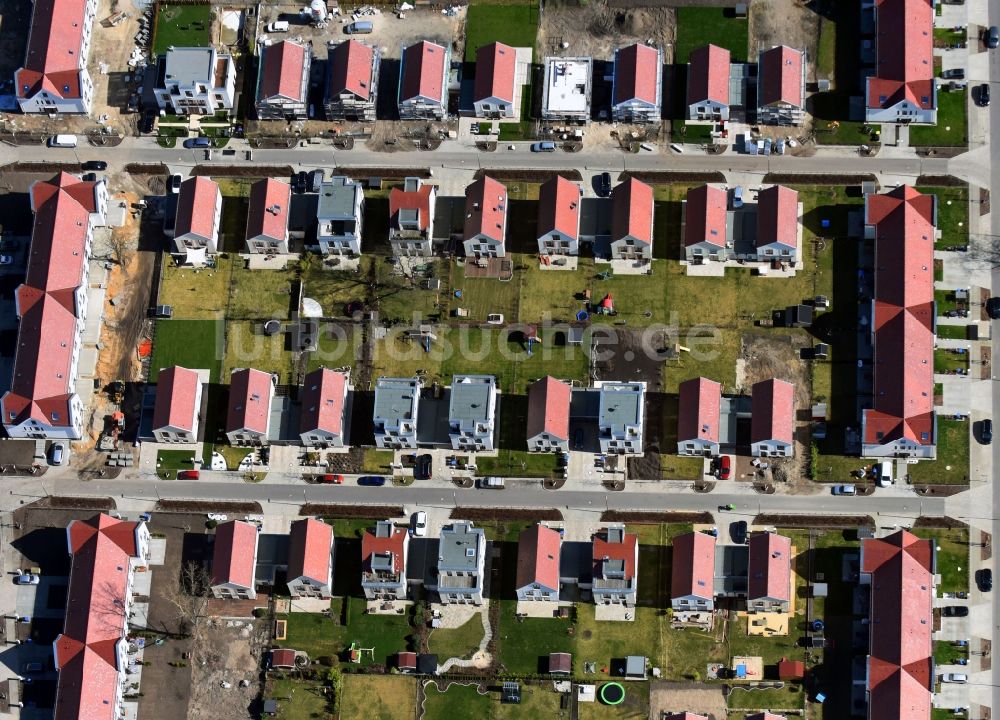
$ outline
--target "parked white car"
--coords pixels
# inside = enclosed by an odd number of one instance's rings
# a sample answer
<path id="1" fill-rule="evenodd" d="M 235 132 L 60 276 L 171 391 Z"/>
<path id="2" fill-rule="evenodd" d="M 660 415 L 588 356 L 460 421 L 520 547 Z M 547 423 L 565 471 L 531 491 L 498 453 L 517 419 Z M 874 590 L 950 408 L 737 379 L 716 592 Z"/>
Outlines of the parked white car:
<path id="1" fill-rule="evenodd" d="M 425 511 L 419 511 L 413 514 L 413 535 L 420 537 L 424 537 L 427 532 L 427 515 Z"/>

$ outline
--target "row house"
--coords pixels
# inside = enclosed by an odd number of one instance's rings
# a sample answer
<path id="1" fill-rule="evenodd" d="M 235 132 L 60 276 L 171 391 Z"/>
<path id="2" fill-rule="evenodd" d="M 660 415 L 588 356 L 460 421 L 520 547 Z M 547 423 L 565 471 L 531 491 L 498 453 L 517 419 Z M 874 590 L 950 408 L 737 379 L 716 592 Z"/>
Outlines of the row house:
<path id="1" fill-rule="evenodd" d="M 794 453 L 795 409 L 795 388 L 793 384 L 779 379 L 772 379 L 755 383 L 752 388 L 751 455 L 759 457 L 791 457 Z"/>
<path id="2" fill-rule="evenodd" d="M 476 527 L 470 522 L 456 522 L 442 528 L 439 538 L 438 553 L 434 584 L 428 588 L 436 592 L 442 604 L 466 604 L 481 605 L 483 601 L 483 589 L 485 577 L 486 541 L 484 530 Z"/>
<path id="3" fill-rule="evenodd" d="M 595 605 L 621 605 L 627 607 L 634 607 L 636 603 L 638 583 L 638 538 L 636 534 L 625 532 L 624 526 L 610 526 L 593 537 L 592 556 L 593 563 L 591 591 Z"/>
<path id="4" fill-rule="evenodd" d="M 756 235 L 754 239 L 754 254 L 748 254 L 747 259 L 762 262 L 779 261 L 783 263 L 796 263 L 800 260 L 801 234 L 801 225 L 799 219 L 802 212 L 797 191 L 778 185 L 763 188 L 758 192 L 757 207 Z"/>
<path id="5" fill-rule="evenodd" d="M 83 404 L 76 391 L 83 331 L 88 309 L 87 289 L 94 228 L 106 224 L 108 201 L 107 181 L 85 181 L 66 173 L 60 173 L 51 180 L 34 182 L 28 192 L 34 217 L 25 280 L 14 293 L 15 309 L 19 322 L 10 388 L 0 400 L 4 427 L 9 437 L 20 438 L 77 440 L 83 435 Z"/>
<path id="6" fill-rule="evenodd" d="M 483 176 L 466 188 L 465 215 L 463 230 L 463 242 L 466 258 L 505 257 L 505 240 L 508 210 L 508 192 L 504 184 L 487 176 Z"/>
<path id="7" fill-rule="evenodd" d="M 271 404 L 275 395 L 276 377 L 270 373 L 250 368 L 232 370 L 230 379 L 229 394 L 225 432 L 230 444 L 234 446 L 249 446 L 264 445 L 268 444 L 271 425 Z"/>
<path id="8" fill-rule="evenodd" d="M 654 195 L 652 187 L 634 178 L 630 178 L 614 188 L 611 194 L 612 211 L 611 240 L 611 255 L 612 259 L 635 260 L 652 260 L 654 213 Z"/>
<path id="9" fill-rule="evenodd" d="M 612 85 L 612 102 L 611 113 L 613 121 L 627 123 L 657 123 L 661 120 L 662 108 L 663 57 L 661 49 L 645 45 L 636 44 L 623 48 L 616 49 Z"/>
<path id="10" fill-rule="evenodd" d="M 515 591 L 518 601 L 558 602 L 560 589 L 560 556 L 562 537 L 559 531 L 537 524 L 522 531 L 519 536 Z"/>
<path id="11" fill-rule="evenodd" d="M 164 231 L 168 236 L 172 235 L 175 253 L 185 256 L 185 262 L 198 265 L 204 264 L 207 255 L 213 255 L 218 252 L 222 205 L 222 195 L 218 184 L 207 177 L 196 176 L 182 182 L 178 195 L 175 219 L 173 229 Z"/>
<path id="12" fill-rule="evenodd" d="M 498 396 L 498 390 L 495 377 L 484 375 L 455 375 L 451 386 L 448 415 L 449 435 L 453 449 L 457 451 L 472 452 L 493 450 Z"/>
<path id="13" fill-rule="evenodd" d="M 874 0 L 874 13 L 876 44 L 876 59 L 875 72 L 865 80 L 865 121 L 871 123 L 916 123 L 935 124 L 937 120 L 937 88 L 933 55 L 935 4 L 933 0 Z"/>
<path id="14" fill-rule="evenodd" d="M 289 184 L 268 177 L 256 182 L 251 186 L 245 240 L 246 250 L 251 253 L 274 255 L 289 253 L 289 213 L 291 201 L 291 188 Z"/>
<path id="15" fill-rule="evenodd" d="M 17 101 L 22 113 L 71 113 L 86 114 L 91 111 L 94 90 L 92 79 L 87 68 L 95 18 L 98 6 L 97 0 L 36 0 L 33 5 L 24 63 L 14 74 L 14 84 Z"/>
<path id="16" fill-rule="evenodd" d="M 325 99 L 326 116 L 329 121 L 371 122 L 376 120 L 377 86 L 380 64 L 380 50 L 352 39 L 330 46 L 328 53 L 328 72 Z"/>
<path id="17" fill-rule="evenodd" d="M 177 366 L 160 369 L 157 377 L 152 432 L 156 442 L 193 444 L 198 442 L 198 436 L 202 393 L 202 385 L 198 371 Z"/>
<path id="18" fill-rule="evenodd" d="M 394 188 L 390 191 L 389 202 L 390 223 L 389 240 L 394 256 L 431 256 L 433 251 L 432 231 L 433 231 L 437 189 L 435 185 L 426 184 L 419 178 L 410 177 L 405 179 L 403 188 Z"/>
<path id="19" fill-rule="evenodd" d="M 299 429 L 302 445 L 309 447 L 344 447 L 347 443 L 347 422 L 349 379 L 345 373 L 325 368 L 319 368 L 305 375 L 301 400 L 301 412 Z"/>
<path id="20" fill-rule="evenodd" d="M 594 384 L 600 393 L 598 423 L 599 439 L 602 454 L 641 455 L 644 451 L 643 434 L 646 382 L 624 382 L 602 381 Z"/>
<path id="21" fill-rule="evenodd" d="M 726 192 L 720 188 L 708 185 L 704 185 L 688 189 L 683 211 L 683 239 L 685 260 L 690 263 L 700 263 L 708 261 L 716 261 L 725 262 L 733 256 L 732 244 L 727 240 L 727 201 Z"/>
<path id="22" fill-rule="evenodd" d="M 688 65 L 687 104 L 687 119 L 691 121 L 719 122 L 728 120 L 730 116 L 730 68 L 731 56 L 729 50 L 713 45 L 706 45 L 698 48 L 691 52 Z"/>
<path id="23" fill-rule="evenodd" d="M 217 599 L 257 599 L 255 578 L 258 550 L 259 529 L 256 524 L 242 521 L 228 521 L 217 526 L 214 539 L 210 592 Z"/>
<path id="24" fill-rule="evenodd" d="M 671 606 L 674 612 L 712 612 L 714 608 L 714 586 L 716 537 L 704 532 L 694 531 L 675 537 L 672 544 L 671 589 Z"/>
<path id="25" fill-rule="evenodd" d="M 376 381 L 373 418 L 375 441 L 377 447 L 383 449 L 417 449 L 417 421 L 421 384 L 418 378 L 393 378 L 381 377 Z"/>
<path id="26" fill-rule="evenodd" d="M 189 114 L 212 115 L 221 111 L 231 112 L 234 108 L 236 71 L 232 56 L 221 52 L 213 47 L 176 47 L 169 49 L 159 65 L 159 72 L 154 92 L 159 109 L 181 115 Z"/>
<path id="27" fill-rule="evenodd" d="M 805 114 L 805 82 L 806 60 L 804 51 L 780 45 L 759 52 L 758 59 L 757 102 L 757 122 L 761 124 L 795 126 L 803 124 Z"/>
<path id="28" fill-rule="evenodd" d="M 308 118 L 308 99 L 310 70 L 312 57 L 310 47 L 297 42 L 285 40 L 266 47 L 263 51 L 257 80 L 256 103 L 257 115 L 260 120 L 283 120 L 287 121 L 304 120 Z"/>
<path id="29" fill-rule="evenodd" d="M 343 176 L 335 176 L 321 185 L 317 206 L 317 243 L 322 254 L 337 256 L 357 256 L 361 254 L 361 242 L 363 226 L 364 194 L 361 184 Z"/>
<path id="30" fill-rule="evenodd" d="M 787 537 L 771 532 L 752 533 L 749 537 L 747 591 L 747 609 L 749 613 L 766 612 L 786 613 L 790 611 L 792 590 L 791 569 L 791 540 Z"/>
<path id="31" fill-rule="evenodd" d="M 362 556 L 362 571 L 361 584 L 367 600 L 405 600 L 407 596 L 407 576 L 406 572 L 410 534 L 406 528 L 396 526 L 389 520 L 377 522 L 375 528 L 366 530 L 362 538 L 361 550 Z"/>
<path id="32" fill-rule="evenodd" d="M 293 521 L 290 526 L 287 571 L 287 585 L 289 594 L 292 598 L 315 597 L 327 599 L 332 597 L 333 587 L 334 555 L 334 536 L 332 527 L 326 523 L 312 518 Z"/>
<path id="33" fill-rule="evenodd" d="M 515 98 L 516 52 L 514 48 L 499 42 L 495 42 L 481 47 L 477 50 L 473 99 L 475 117 L 494 119 L 515 118 L 514 102 Z"/>
<path id="34" fill-rule="evenodd" d="M 555 176 L 541 185 L 539 192 L 537 232 L 539 253 L 543 255 L 579 255 L 582 188 L 577 184 L 561 176 Z"/>
<path id="35" fill-rule="evenodd" d="M 450 49 L 425 40 L 403 49 L 400 67 L 399 88 L 397 104 L 400 120 L 442 120 L 447 116 L 448 102 L 448 88 L 447 83 L 450 66 Z"/>
<path id="36" fill-rule="evenodd" d="M 677 431 L 677 455 L 716 457 L 720 452 L 720 436 L 722 387 L 720 383 L 703 377 L 699 377 L 682 382 L 679 387 L 678 424 Z"/>
<path id="37" fill-rule="evenodd" d="M 570 411 L 572 391 L 570 384 L 556 379 L 549 375 L 532 384 L 528 390 L 528 412 L 526 424 L 527 444 L 528 450 L 534 452 L 565 452 L 569 450 Z"/>

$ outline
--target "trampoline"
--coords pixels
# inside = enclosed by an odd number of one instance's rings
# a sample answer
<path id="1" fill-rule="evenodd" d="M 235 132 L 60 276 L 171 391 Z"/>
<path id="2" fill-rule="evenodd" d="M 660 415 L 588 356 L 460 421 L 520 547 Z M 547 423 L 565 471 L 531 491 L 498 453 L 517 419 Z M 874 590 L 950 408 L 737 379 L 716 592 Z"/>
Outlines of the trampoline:
<path id="1" fill-rule="evenodd" d="M 576 317 L 577 321 L 582 322 L 586 321 L 589 317 L 589 312 L 582 310 L 577 313 Z"/>
<path id="2" fill-rule="evenodd" d="M 599 689 L 599 696 L 602 703 L 611 706 L 616 706 L 622 703 L 625 698 L 625 690 L 622 684 L 618 682 L 607 682 Z"/>

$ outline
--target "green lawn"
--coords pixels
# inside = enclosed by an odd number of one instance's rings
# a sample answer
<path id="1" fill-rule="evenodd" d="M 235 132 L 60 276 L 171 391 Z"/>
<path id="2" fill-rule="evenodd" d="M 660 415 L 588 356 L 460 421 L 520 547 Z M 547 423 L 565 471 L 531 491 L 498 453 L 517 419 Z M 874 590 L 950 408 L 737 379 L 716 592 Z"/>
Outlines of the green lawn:
<path id="1" fill-rule="evenodd" d="M 195 452 L 192 450 L 158 450 L 156 462 L 157 475 L 166 479 L 170 479 L 176 477 L 176 473 L 181 470 L 190 470 L 194 468 L 194 458 Z"/>
<path id="2" fill-rule="evenodd" d="M 459 628 L 438 628 L 431 631 L 428 641 L 429 652 L 437 654 L 441 663 L 451 657 L 468 658 L 477 650 L 484 636 L 482 620 L 479 614 L 477 614 Z"/>
<path id="3" fill-rule="evenodd" d="M 358 352 L 362 342 L 362 334 L 360 326 L 339 325 L 331 323 L 321 323 L 316 345 L 316 350 L 309 353 L 307 361 L 306 373 L 320 367 L 335 368 L 345 366 L 353 366 L 358 358 Z"/>
<path id="4" fill-rule="evenodd" d="M 169 46 L 188 47 L 205 46 L 209 44 L 212 19 L 210 5 L 159 5 L 159 12 L 156 19 L 153 47 L 154 55 L 164 54 Z"/>
<path id="5" fill-rule="evenodd" d="M 270 336 L 263 334 L 261 321 L 255 322 L 231 322 L 227 324 L 227 338 L 225 358 L 223 369 L 223 379 L 228 382 L 229 375 L 234 369 L 251 367 L 266 372 L 277 373 L 279 377 L 279 384 L 288 384 L 294 381 L 293 354 L 286 346 L 287 338 L 285 332 Z"/>
<path id="6" fill-rule="evenodd" d="M 526 675 L 547 671 L 547 656 L 554 652 L 574 652 L 576 644 L 576 626 L 567 619 L 517 618 L 515 614 L 516 602 L 512 600 L 501 600 L 500 630 L 495 635 L 500 662 L 504 672 L 516 675 Z M 578 657 L 574 656 L 575 674 L 582 674 L 582 666 Z"/>
<path id="7" fill-rule="evenodd" d="M 504 5 L 488 4 L 470 5 L 467 12 L 465 58 L 465 62 L 475 62 L 477 49 L 492 42 L 498 41 L 514 47 L 527 47 L 532 49 L 533 57 L 538 24 L 538 7 L 536 3 L 526 2 L 516 4 Z"/>
<path id="8" fill-rule="evenodd" d="M 157 320 L 148 380 L 154 383 L 161 368 L 179 365 L 191 369 L 208 369 L 210 373 L 210 382 L 217 382 L 219 378 L 223 344 L 222 323 L 214 320 Z"/>
<path id="9" fill-rule="evenodd" d="M 946 373 L 957 371 L 966 372 L 969 368 L 969 352 L 958 354 L 948 349 L 939 349 L 934 350 L 934 373 Z"/>
<path id="10" fill-rule="evenodd" d="M 910 146 L 967 146 L 967 89 L 946 91 L 939 87 L 937 95 L 938 105 L 937 125 L 914 125 L 909 129 Z"/>
<path id="11" fill-rule="evenodd" d="M 932 539 L 937 549 L 937 572 L 942 577 L 937 589 L 939 593 L 950 592 L 968 591 L 969 562 L 969 534 L 967 528 L 947 529 L 925 528 L 919 528 L 912 531 L 916 535 L 923 538 Z"/>
<path id="12" fill-rule="evenodd" d="M 624 701 L 618 706 L 608 706 L 599 701 L 591 703 L 579 703 L 579 709 L 578 720 L 644 720 L 649 717 L 649 682 L 624 682 L 626 694 Z"/>
<path id="13" fill-rule="evenodd" d="M 367 277 L 371 265 L 381 259 L 370 255 L 362 255 L 358 271 L 326 268 L 322 263 L 322 258 L 311 253 L 302 263 L 303 296 L 317 301 L 321 306 L 324 317 L 345 317 L 344 309 L 347 304 L 356 300 L 364 301 L 367 293 Z"/>
<path id="14" fill-rule="evenodd" d="M 290 677 L 279 677 L 271 676 L 270 698 L 277 700 L 278 708 L 277 718 L 281 720 L 298 720 L 302 718 L 324 717 L 328 710 L 329 705 L 323 691 L 323 685 L 315 681 L 294 679 Z"/>
<path id="15" fill-rule="evenodd" d="M 491 710 L 496 703 L 489 694 L 483 695 L 479 694 L 476 684 L 463 685 L 455 683 L 447 686 L 447 690 L 443 692 L 439 691 L 438 686 L 435 682 L 429 682 L 425 686 L 424 720 L 451 720 L 451 718 L 489 718 Z M 439 681 L 443 687 L 446 681 Z"/>
<path id="16" fill-rule="evenodd" d="M 461 308 L 468 311 L 468 315 L 460 320 L 464 322 L 485 323 L 488 315 L 494 313 L 501 313 L 508 322 L 513 322 L 518 316 L 518 301 L 521 290 L 522 272 L 515 272 L 512 280 L 503 282 L 492 278 L 465 278 L 464 267 L 455 265 L 451 280 L 451 286 L 448 290 L 448 300 L 452 309 Z M 461 299 L 455 296 L 456 291 L 463 293 Z"/>
<path id="17" fill-rule="evenodd" d="M 694 123 L 689 123 L 685 121 L 675 121 L 672 127 L 672 140 L 679 142 L 686 143 L 707 144 L 712 142 L 712 138 L 711 133 L 715 125 L 710 124 Z"/>
<path id="18" fill-rule="evenodd" d="M 956 299 L 954 290 L 946 289 L 935 289 L 934 294 L 937 307 L 937 312 L 940 316 L 948 311 L 958 309 L 960 305 L 959 301 Z M 963 300 L 961 306 L 966 306 Z"/>
<path id="19" fill-rule="evenodd" d="M 933 461 L 922 461 L 908 467 L 910 476 L 914 483 L 945 484 L 967 484 L 969 477 L 969 442 L 970 430 L 968 421 L 953 420 L 939 415 L 937 419 L 938 436 L 937 441 L 937 459 Z"/>
<path id="20" fill-rule="evenodd" d="M 345 674 L 343 678 L 344 687 L 339 720 L 412 720 L 416 715 L 416 679 L 400 675 L 377 675 Z"/>
<path id="21" fill-rule="evenodd" d="M 551 720 L 558 718 L 566 717 L 566 713 L 560 709 L 560 699 L 561 695 L 555 692 L 550 683 L 522 684 L 521 689 L 521 704 L 500 704 L 498 694 L 494 694 L 493 712 L 488 716 L 491 720 Z M 472 718 L 478 718 L 483 716 L 471 714 L 455 714 L 450 717 Z"/>
<path id="22" fill-rule="evenodd" d="M 630 622 L 597 622 L 594 616 L 596 607 L 591 603 L 582 603 L 577 605 L 576 651 L 574 655 L 574 674 L 582 675 L 584 661 L 593 661 L 597 662 L 597 675 L 592 677 L 598 680 L 610 677 L 610 673 L 601 672 L 604 668 L 611 669 L 610 664 L 612 659 L 625 657 L 629 655 L 642 655 L 648 657 L 653 665 L 671 671 L 667 663 L 661 638 L 668 632 L 668 619 L 659 608 L 645 607 L 635 607 L 635 619 Z"/>
<path id="23" fill-rule="evenodd" d="M 939 338 L 963 340 L 967 338 L 967 325 L 948 325 L 938 324 L 936 327 L 936 334 Z"/>
<path id="24" fill-rule="evenodd" d="M 941 237 L 935 243 L 935 249 L 941 249 L 951 246 L 968 244 L 969 224 L 969 205 L 968 186 L 963 184 L 958 186 L 939 187 L 923 186 L 917 188 L 921 193 L 937 195 L 937 227 L 941 232 Z"/>
<path id="25" fill-rule="evenodd" d="M 164 255 L 162 263 L 162 278 L 158 298 L 158 304 L 170 305 L 173 309 L 173 318 L 181 320 L 220 319 L 224 317 L 229 295 L 233 258 L 216 256 L 216 268 L 197 268 L 176 266 L 169 255 Z"/>
<path id="26" fill-rule="evenodd" d="M 746 61 L 748 54 L 748 21 L 733 18 L 731 8 L 679 7 L 676 12 L 678 30 L 674 56 L 674 64 L 688 64 L 690 53 L 697 48 L 710 43 L 730 50 L 732 61 Z"/>
<path id="27" fill-rule="evenodd" d="M 836 23 L 826 18 L 821 18 L 820 30 L 816 56 L 816 73 L 820 78 L 833 79 L 836 66 L 836 52 L 837 30 Z"/>
<path id="28" fill-rule="evenodd" d="M 668 393 L 677 393 L 679 384 L 689 379 L 701 376 L 715 380 L 724 385 L 724 392 L 734 392 L 736 379 L 735 371 L 736 361 L 742 346 L 741 332 L 736 330 L 704 327 L 683 329 L 678 339 L 679 343 L 691 351 L 681 352 L 676 360 L 667 360 L 664 366 L 663 390 Z"/>
<path id="29" fill-rule="evenodd" d="M 267 319 L 274 318 L 287 319 L 293 310 L 298 310 L 297 299 L 292 297 L 291 293 L 295 275 L 294 270 L 249 270 L 242 259 L 237 259 L 234 264 L 230 291 L 231 299 L 228 311 L 228 319 Z"/>
<path id="30" fill-rule="evenodd" d="M 968 659 L 968 648 L 958 646 L 948 641 L 934 641 L 933 648 L 933 654 L 934 660 L 936 665 L 955 664 L 958 659 Z"/>
<path id="31" fill-rule="evenodd" d="M 823 145 L 857 145 L 868 144 L 879 141 L 875 134 L 882 128 L 879 124 L 873 124 L 862 121 L 852 121 L 844 119 L 836 119 L 837 126 L 822 120 L 815 120 L 815 138 L 817 143 Z"/>

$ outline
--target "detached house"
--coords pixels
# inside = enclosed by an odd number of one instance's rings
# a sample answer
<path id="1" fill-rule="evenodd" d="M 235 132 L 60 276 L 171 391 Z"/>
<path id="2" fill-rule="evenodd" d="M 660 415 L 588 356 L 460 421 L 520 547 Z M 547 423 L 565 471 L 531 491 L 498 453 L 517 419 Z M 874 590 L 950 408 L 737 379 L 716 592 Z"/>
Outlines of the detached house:
<path id="1" fill-rule="evenodd" d="M 702 532 L 690 532 L 673 538 L 671 596 L 671 607 L 676 612 L 712 612 L 714 608 L 714 577 L 716 542 L 716 537 Z"/>
<path id="2" fill-rule="evenodd" d="M 317 241 L 321 253 L 325 255 L 356 256 L 361 254 L 361 244 L 363 220 L 364 196 L 362 185 L 343 176 L 335 176 L 321 185 L 317 207 Z"/>
<path id="3" fill-rule="evenodd" d="M 568 383 L 547 376 L 531 384 L 528 390 L 527 440 L 528 450 L 536 452 L 565 452 L 569 450 L 569 432 L 572 389 Z"/>
<path id="4" fill-rule="evenodd" d="M 791 597 L 791 539 L 772 532 L 759 532 L 750 535 L 749 542 L 747 598 L 747 609 L 748 613 L 763 612 L 787 613 L 790 609 Z"/>
<path id="5" fill-rule="evenodd" d="M 217 526 L 214 538 L 211 591 L 214 597 L 222 599 L 256 599 L 255 578 L 259 532 L 256 524 L 240 521 L 228 521 Z"/>
<path id="6" fill-rule="evenodd" d="M 289 209 L 291 201 L 291 187 L 286 183 L 268 178 L 256 182 L 251 186 L 246 234 L 246 248 L 249 253 L 285 254 L 289 252 L 288 242 L 289 234 L 288 227 Z"/>
<path id="7" fill-rule="evenodd" d="M 516 594 L 518 601 L 559 602 L 559 591 L 561 536 L 559 531 L 538 524 L 522 531 L 519 536 L 516 578 Z"/>
<path id="8" fill-rule="evenodd" d="M 384 449 L 415 449 L 417 445 L 417 422 L 421 383 L 418 378 L 391 378 L 381 377 L 376 381 L 373 420 L 376 447 Z"/>
<path id="9" fill-rule="evenodd" d="M 173 230 L 174 252 L 185 255 L 187 264 L 203 264 L 207 254 L 216 254 L 218 250 L 218 238 L 221 219 L 222 197 L 218 184 L 205 176 L 196 176 L 188 179 L 181 184 L 177 202 L 176 216 Z"/>
<path id="10" fill-rule="evenodd" d="M 308 518 L 292 522 L 289 535 L 287 582 L 289 593 L 292 598 L 309 597 L 332 598 L 334 556 L 334 539 L 333 530 L 331 526 L 319 520 Z"/>
<path id="11" fill-rule="evenodd" d="M 502 43 L 496 42 L 481 47 L 477 50 L 473 102 L 476 117 L 487 118 L 515 118 L 514 98 L 515 89 L 516 53 L 515 49 Z"/>
<path id="12" fill-rule="evenodd" d="M 489 451 L 494 450 L 494 437 L 498 391 L 495 377 L 483 375 L 455 375 L 452 382 L 449 405 L 449 435 L 453 449 L 466 452 Z"/>
<path id="13" fill-rule="evenodd" d="M 677 442 L 677 453 L 681 455 L 704 456 L 717 456 L 720 452 L 720 434 L 722 387 L 720 383 L 700 376 L 683 382 L 679 385 L 679 400 Z"/>
<path id="14" fill-rule="evenodd" d="M 805 110 L 805 52 L 782 45 L 760 51 L 758 63 L 757 102 L 757 122 L 762 124 L 777 125 L 801 125 L 804 120 Z"/>
<path id="15" fill-rule="evenodd" d="M 407 529 L 395 527 L 391 521 L 378 521 L 373 531 L 367 529 L 362 539 L 362 577 L 361 584 L 367 600 L 405 600 L 407 596 L 407 584 L 406 567 L 410 534 Z"/>
<path id="16" fill-rule="evenodd" d="M 243 446 L 267 444 L 271 418 L 270 407 L 274 396 L 276 377 L 269 373 L 254 369 L 246 368 L 232 371 L 230 382 L 226 432 L 229 443 L 235 446 Z"/>
<path id="17" fill-rule="evenodd" d="M 794 397 L 795 391 L 794 385 L 782 380 L 772 379 L 753 384 L 752 393 L 751 454 L 760 457 L 791 457 L 794 453 L 795 407 Z"/>
<path id="18" fill-rule="evenodd" d="M 389 239 L 393 252 L 396 256 L 431 256 L 433 251 L 432 233 L 434 218 L 437 188 L 433 185 L 425 184 L 418 178 L 409 177 L 404 180 L 404 189 L 392 188 L 389 198 L 390 225 Z"/>
<path id="19" fill-rule="evenodd" d="M 545 121 L 584 124 L 590 121 L 592 92 L 593 62 L 591 57 L 561 57 L 545 57 L 544 62 L 544 84 L 542 102 L 542 117 Z"/>
<path id="20" fill-rule="evenodd" d="M 876 46 L 876 58 L 875 73 L 866 79 L 865 96 L 866 100 L 865 121 L 871 123 L 926 123 L 933 124 L 937 122 L 937 89 L 933 59 L 933 38 L 935 7 L 933 0 L 875 0 L 874 7 Z"/>
<path id="21" fill-rule="evenodd" d="M 732 246 L 727 240 L 727 199 L 725 191 L 717 187 L 705 185 L 688 190 L 683 212 L 683 236 L 685 260 L 690 263 L 701 263 L 707 261 L 727 261 L 733 254 Z"/>
<path id="22" fill-rule="evenodd" d="M 615 604 L 630 607 L 635 605 L 637 592 L 638 536 L 625 531 L 623 526 L 611 526 L 594 536 L 592 548 L 593 568 L 592 593 L 595 604 Z"/>
<path id="23" fill-rule="evenodd" d="M 14 74 L 15 95 L 22 113 L 90 113 L 93 97 L 93 83 L 87 68 L 94 21 L 98 7 L 98 0 L 36 0 L 33 6 L 24 63 Z M 17 18 L 18 23 L 23 26 L 24 18 Z"/>
<path id="24" fill-rule="evenodd" d="M 465 216 L 463 234 L 463 241 L 466 257 L 505 257 L 505 242 L 508 193 L 505 185 L 487 176 L 484 176 L 466 188 Z"/>
<path id="25" fill-rule="evenodd" d="M 311 60 L 311 51 L 309 47 L 286 39 L 264 48 L 259 70 L 256 97 L 257 117 L 262 120 L 302 120 L 308 118 L 308 97 Z"/>
<path id="26" fill-rule="evenodd" d="M 654 198 L 653 189 L 648 185 L 634 178 L 630 178 L 614 188 L 611 195 L 612 211 L 611 254 L 613 259 L 644 260 L 652 260 L 654 211 Z"/>
<path id="27" fill-rule="evenodd" d="M 427 41 L 422 41 L 403 49 L 400 70 L 398 101 L 398 109 L 401 120 L 442 120 L 447 116 L 448 98 L 447 78 L 450 64 L 450 49 Z"/>
<path id="28" fill-rule="evenodd" d="M 546 255 L 579 255 L 581 199 L 583 190 L 579 185 L 561 176 L 556 176 L 542 184 L 539 191 L 538 220 L 537 228 L 539 253 Z"/>
<path id="29" fill-rule="evenodd" d="M 328 120 L 340 120 L 358 122 L 370 122 L 376 120 L 377 85 L 380 63 L 380 54 L 378 50 L 365 44 L 352 39 L 340 43 L 330 49 L 328 55 L 328 80 L 326 88 L 325 107 Z"/>
<path id="30" fill-rule="evenodd" d="M 617 49 L 615 53 L 612 89 L 612 117 L 615 122 L 634 123 L 657 123 L 661 118 L 663 63 L 661 50 L 647 45 L 635 44 L 624 48 Z"/>
<path id="31" fill-rule="evenodd" d="M 628 382 L 600 381 L 594 385 L 600 392 L 598 421 L 599 429 L 599 439 L 602 453 L 627 455 L 642 454 L 643 450 L 644 403 L 646 386 L 646 382 Z"/>
<path id="32" fill-rule="evenodd" d="M 719 122 L 729 119 L 730 103 L 729 87 L 731 55 L 729 50 L 713 45 L 707 45 L 691 51 L 688 67 L 687 106 L 687 119 L 693 121 L 704 121 Z"/>
<path id="33" fill-rule="evenodd" d="M 152 433 L 157 443 L 198 443 L 199 414 L 202 395 L 202 385 L 197 371 L 176 366 L 161 369 L 158 375 L 153 420 Z"/>
<path id="34" fill-rule="evenodd" d="M 198 114 L 211 115 L 221 111 L 233 111 L 235 97 L 235 65 L 231 56 L 220 52 L 213 47 L 175 47 L 168 50 L 158 69 L 158 76 L 154 91 L 159 108 L 179 115 L 188 114 Z"/>
<path id="35" fill-rule="evenodd" d="M 342 447 L 346 444 L 347 402 L 349 388 L 348 376 L 344 373 L 324 368 L 319 368 L 305 375 L 301 399 L 301 412 L 299 428 L 302 445 L 309 447 Z"/>
<path id="36" fill-rule="evenodd" d="M 442 604 L 468 604 L 481 605 L 483 601 L 483 589 L 485 574 L 486 539 L 483 529 L 475 527 L 471 522 L 456 522 L 442 528 L 440 533 L 435 584 L 429 589 L 436 591 Z"/>
<path id="37" fill-rule="evenodd" d="M 765 262 L 778 261 L 788 264 L 795 264 L 800 258 L 800 208 L 797 191 L 779 185 L 775 185 L 758 191 L 757 220 L 757 231 L 755 241 L 756 260 Z"/>

